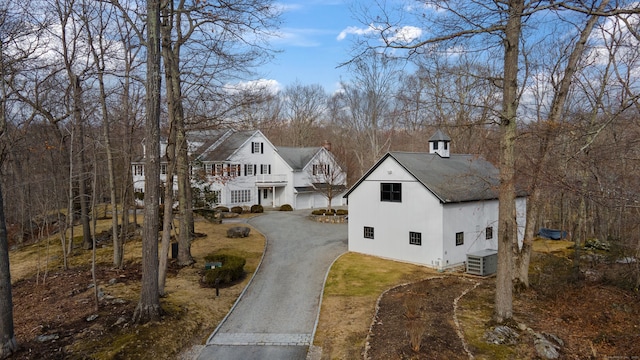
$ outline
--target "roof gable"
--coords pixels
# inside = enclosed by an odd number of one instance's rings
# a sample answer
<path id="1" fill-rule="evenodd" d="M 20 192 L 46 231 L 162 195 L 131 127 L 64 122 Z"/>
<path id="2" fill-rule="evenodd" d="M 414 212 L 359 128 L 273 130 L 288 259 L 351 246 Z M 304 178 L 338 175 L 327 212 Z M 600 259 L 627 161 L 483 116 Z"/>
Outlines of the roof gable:
<path id="1" fill-rule="evenodd" d="M 305 167 L 316 155 L 323 148 L 315 147 L 300 148 L 288 147 L 277 147 L 278 153 L 285 162 L 295 171 L 302 171 Z"/>
<path id="2" fill-rule="evenodd" d="M 378 167 L 388 158 L 392 158 L 412 176 L 443 203 L 449 203 L 498 199 L 498 187 L 499 183 L 498 170 L 490 163 L 479 156 L 454 154 L 449 158 L 442 158 L 436 154 L 400 152 L 390 152 L 384 156 L 346 193 L 345 198 Z"/>

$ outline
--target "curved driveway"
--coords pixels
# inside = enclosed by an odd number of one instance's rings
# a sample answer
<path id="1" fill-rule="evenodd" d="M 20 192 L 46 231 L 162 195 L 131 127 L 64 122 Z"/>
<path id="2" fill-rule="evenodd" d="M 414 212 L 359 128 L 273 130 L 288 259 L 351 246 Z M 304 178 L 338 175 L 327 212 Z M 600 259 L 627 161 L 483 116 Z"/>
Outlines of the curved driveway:
<path id="1" fill-rule="evenodd" d="M 333 261 L 341 254 L 347 251 L 347 224 L 321 224 L 308 219 L 309 210 L 289 212 L 269 212 L 264 215 L 250 219 L 249 223 L 267 237 L 267 245 L 262 263 L 249 286 L 227 317 L 212 334 L 197 359 L 201 360 L 220 359 L 305 359 L 308 348 L 311 343 L 319 308 L 325 274 Z"/>

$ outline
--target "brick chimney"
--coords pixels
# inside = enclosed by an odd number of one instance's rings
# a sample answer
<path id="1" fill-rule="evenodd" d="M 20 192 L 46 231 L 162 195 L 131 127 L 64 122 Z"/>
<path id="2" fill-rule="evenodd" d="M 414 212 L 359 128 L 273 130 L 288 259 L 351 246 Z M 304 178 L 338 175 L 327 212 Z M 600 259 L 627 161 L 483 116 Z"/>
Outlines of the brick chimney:
<path id="1" fill-rule="evenodd" d="M 328 151 L 331 151 L 331 142 L 327 141 L 329 140 L 324 140 L 324 142 L 322 146 Z"/>

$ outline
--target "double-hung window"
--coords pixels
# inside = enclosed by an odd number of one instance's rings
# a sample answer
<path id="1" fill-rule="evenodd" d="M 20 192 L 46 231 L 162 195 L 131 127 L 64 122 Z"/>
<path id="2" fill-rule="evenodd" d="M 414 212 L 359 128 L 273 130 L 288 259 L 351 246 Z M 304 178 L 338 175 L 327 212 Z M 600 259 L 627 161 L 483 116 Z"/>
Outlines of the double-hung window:
<path id="1" fill-rule="evenodd" d="M 229 176 L 234 177 L 240 176 L 240 165 L 238 164 L 232 164 L 230 165 L 229 166 Z"/>
<path id="2" fill-rule="evenodd" d="M 364 229 L 364 238 L 370 239 L 374 239 L 374 229 L 373 227 L 365 226 Z"/>
<path id="3" fill-rule="evenodd" d="M 254 166 L 251 164 L 246 164 L 244 165 L 245 171 L 245 176 L 250 176 L 254 175 Z"/>
<path id="4" fill-rule="evenodd" d="M 486 227 L 485 232 L 485 236 L 486 240 L 489 240 L 493 239 L 493 228 L 491 227 Z"/>
<path id="5" fill-rule="evenodd" d="M 459 232 L 455 234 L 456 242 L 456 246 L 459 246 L 464 244 L 464 234 L 463 232 Z"/>
<path id="6" fill-rule="evenodd" d="M 216 163 L 215 166 L 214 175 L 218 176 L 222 176 L 224 171 L 224 164 L 222 163 Z"/>
<path id="7" fill-rule="evenodd" d="M 381 188 L 380 197 L 380 201 L 391 202 L 402 202 L 402 188 L 401 183 L 381 183 L 380 190 Z"/>
<path id="8" fill-rule="evenodd" d="M 330 165 L 328 164 L 313 164 L 312 169 L 312 174 L 315 176 L 321 175 L 322 176 L 329 176 L 330 172 Z"/>
<path id="9" fill-rule="evenodd" d="M 260 154 L 264 153 L 264 144 L 261 142 L 252 142 L 252 146 L 251 151 L 253 153 L 260 153 Z"/>
<path id="10" fill-rule="evenodd" d="M 421 233 L 419 232 L 410 232 L 409 235 L 409 243 L 412 245 L 416 245 L 421 246 Z"/>

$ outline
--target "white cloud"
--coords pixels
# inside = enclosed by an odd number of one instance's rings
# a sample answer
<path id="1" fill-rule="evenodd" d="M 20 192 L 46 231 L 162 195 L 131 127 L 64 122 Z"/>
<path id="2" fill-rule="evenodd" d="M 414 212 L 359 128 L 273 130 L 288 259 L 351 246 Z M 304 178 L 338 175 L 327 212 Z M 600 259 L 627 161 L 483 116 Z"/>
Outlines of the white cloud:
<path id="1" fill-rule="evenodd" d="M 344 40 L 348 35 L 364 35 L 369 34 L 377 30 L 372 25 L 368 26 L 370 27 L 365 28 L 361 28 L 354 26 L 350 26 L 340 32 L 341 33 L 337 36 L 337 40 L 340 41 Z"/>
<path id="2" fill-rule="evenodd" d="M 388 39 L 389 41 L 394 42 L 409 43 L 420 37 L 422 34 L 422 29 L 412 26 L 402 26 L 404 27 L 394 28 L 384 31 L 390 33 Z M 372 24 L 365 28 L 350 26 L 341 31 L 337 38 L 338 41 L 342 41 L 349 35 L 367 35 L 382 31 L 382 28 Z"/>
<path id="3" fill-rule="evenodd" d="M 225 84 L 225 90 L 230 94 L 246 91 L 252 91 L 257 92 L 264 91 L 268 91 L 274 94 L 281 90 L 282 86 L 277 80 L 271 79 L 258 79 L 254 80 L 246 81 L 233 84 Z"/>
<path id="4" fill-rule="evenodd" d="M 293 11 L 298 10 L 302 8 L 302 4 L 287 4 L 280 2 L 274 4 L 274 6 L 278 11 L 282 12 Z"/>
<path id="5" fill-rule="evenodd" d="M 400 42 L 409 43 L 418 38 L 422 35 L 422 29 L 412 26 L 405 26 L 395 30 L 395 35 L 389 38 L 390 41 L 395 42 Z"/>

